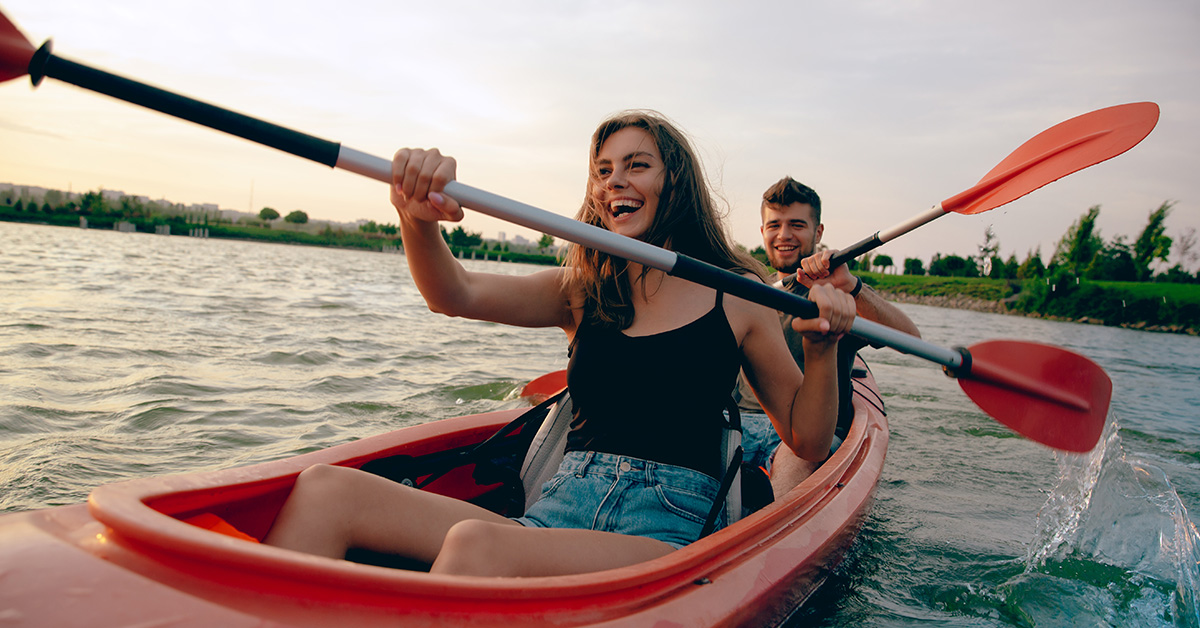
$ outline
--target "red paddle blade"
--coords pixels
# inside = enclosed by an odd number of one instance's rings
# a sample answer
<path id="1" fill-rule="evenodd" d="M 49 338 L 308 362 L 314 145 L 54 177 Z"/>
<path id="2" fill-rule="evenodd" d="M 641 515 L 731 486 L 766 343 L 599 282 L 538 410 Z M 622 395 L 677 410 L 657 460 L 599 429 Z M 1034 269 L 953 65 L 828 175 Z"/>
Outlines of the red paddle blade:
<path id="1" fill-rule="evenodd" d="M 1101 367 L 1087 358 L 1054 346 L 1018 341 L 988 341 L 970 347 L 971 367 L 968 374 L 958 374 L 959 385 L 977 405 L 995 419 L 1024 436 L 1054 448 L 1074 452 L 1088 452 L 1096 445 L 1104 428 L 1112 392 L 1112 382 Z"/>
<path id="2" fill-rule="evenodd" d="M 1159 119 L 1159 107 L 1153 102 L 1141 102 L 1105 108 L 1070 119 L 1042 132 L 1019 147 L 971 188 L 942 202 L 942 209 L 962 214 L 977 214 L 1011 202 L 1065 176 L 1122 154 L 1137 144 L 1151 132 Z"/>
<path id="3" fill-rule="evenodd" d="M 36 49 L 9 18 L 0 9 L 0 83 L 27 75 L 30 62 Z"/>
<path id="4" fill-rule="evenodd" d="M 529 398 L 532 403 L 536 404 L 555 394 L 566 387 L 567 383 L 566 374 L 566 370 L 560 370 L 542 375 L 528 383 L 522 390 L 521 397 L 525 398 Z"/>

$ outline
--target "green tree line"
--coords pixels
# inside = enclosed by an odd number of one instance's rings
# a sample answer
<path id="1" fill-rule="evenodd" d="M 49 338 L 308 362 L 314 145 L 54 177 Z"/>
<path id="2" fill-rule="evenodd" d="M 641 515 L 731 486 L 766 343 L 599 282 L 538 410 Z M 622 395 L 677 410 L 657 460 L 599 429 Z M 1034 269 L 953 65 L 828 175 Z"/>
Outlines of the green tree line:
<path id="1" fill-rule="evenodd" d="M 1053 254 L 1044 262 L 1039 248 L 1028 253 L 1022 261 L 1014 253 L 1003 259 L 1000 255 L 1000 244 L 990 226 L 986 228 L 976 256 L 934 254 L 927 267 L 920 258 L 906 258 L 899 267 L 887 254 L 865 255 L 849 263 L 866 281 L 882 291 L 920 297 L 960 297 L 1000 303 L 1013 312 L 1134 327 L 1200 333 L 1200 252 L 1194 227 L 1172 237 L 1166 235 L 1165 222 L 1175 204 L 1166 201 L 1149 213 L 1145 228 L 1132 241 L 1121 234 L 1105 241 L 1096 226 L 1101 206 L 1090 207 L 1057 242 Z M 765 263 L 765 251 L 760 247 L 751 252 Z M 1163 269 L 1174 250 L 1176 264 Z"/>
<path id="2" fill-rule="evenodd" d="M 904 259 L 903 274 L 951 277 L 987 277 L 995 279 L 1031 279 L 1052 277 L 1063 270 L 1075 277 L 1096 281 L 1135 282 L 1200 283 L 1200 269 L 1190 270 L 1200 258 L 1195 228 L 1188 229 L 1175 238 L 1166 235 L 1165 222 L 1175 203 L 1165 202 L 1149 213 L 1146 226 L 1132 242 L 1120 234 L 1106 241 L 1095 226 L 1101 210 L 1099 205 L 1090 208 L 1074 222 L 1058 242 L 1048 262 L 1043 261 L 1040 249 L 1031 251 L 1020 262 L 1014 253 L 1006 259 L 999 256 L 1000 246 L 990 226 L 985 229 L 984 240 L 978 247 L 978 255 L 968 257 L 934 254 L 927 269 L 919 258 Z M 867 256 L 859 260 L 859 266 L 867 270 L 877 269 L 885 273 L 892 264 L 891 257 L 877 254 L 873 259 Z M 1156 272 L 1155 265 L 1165 265 L 1173 249 L 1176 254 L 1177 264 Z"/>
<path id="3" fill-rule="evenodd" d="M 366 221 L 351 233 L 328 224 L 310 224 L 307 213 L 299 209 L 284 215 L 272 207 L 262 207 L 256 218 L 246 217 L 236 223 L 217 214 L 184 210 L 177 206 L 164 206 L 158 203 L 144 203 L 136 197 L 124 196 L 115 201 L 106 198 L 101 191 L 89 191 L 73 199 L 60 191 L 48 190 L 39 203 L 9 193 L 0 197 L 0 220 L 41 223 L 64 226 L 80 225 L 82 217 L 91 228 L 111 229 L 119 222 L 129 222 L 137 231 L 156 232 L 158 227 L 168 225 L 173 233 L 183 234 L 196 227 L 204 227 L 210 237 L 259 240 L 272 242 L 396 251 L 400 248 L 398 225 Z M 480 233 L 469 232 L 460 225 L 449 231 L 442 229 L 442 235 L 456 255 L 539 264 L 556 264 L 557 258 L 545 250 L 553 244 L 553 237 L 544 234 L 536 245 L 515 250 L 507 243 L 495 242 L 489 246 Z M 272 225 L 281 220 L 290 225 L 289 229 L 273 229 Z"/>

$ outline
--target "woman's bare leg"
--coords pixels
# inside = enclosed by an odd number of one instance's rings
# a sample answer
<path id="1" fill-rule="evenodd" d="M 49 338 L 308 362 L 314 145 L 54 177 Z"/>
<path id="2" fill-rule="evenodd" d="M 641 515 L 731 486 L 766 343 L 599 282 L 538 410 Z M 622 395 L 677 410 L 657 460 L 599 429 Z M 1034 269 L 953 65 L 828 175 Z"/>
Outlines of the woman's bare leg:
<path id="1" fill-rule="evenodd" d="M 361 471 L 325 465 L 317 465 L 303 471 L 264 542 L 271 545 L 333 558 L 343 558 L 347 549 L 353 547 L 405 556 L 433 564 L 433 573 L 487 576 L 549 576 L 588 572 L 621 567 L 666 555 L 674 548 L 655 539 L 589 530 L 529 528 L 467 502 L 418 490 Z"/>
<path id="2" fill-rule="evenodd" d="M 302 472 L 264 542 L 271 545 L 317 555 L 341 559 L 350 547 L 395 554 L 431 563 L 437 558 L 447 532 L 454 524 L 472 518 L 500 525 L 521 527 L 506 518 L 464 501 L 418 490 L 354 469 L 325 465 L 316 465 Z"/>
<path id="3" fill-rule="evenodd" d="M 527 577 L 534 576 L 552 576 L 591 572 L 621 567 L 660 557 L 674 550 L 664 542 L 649 538 L 590 530 L 524 527 L 479 520 L 465 520 L 452 526 L 431 572 L 462 575 Z"/>

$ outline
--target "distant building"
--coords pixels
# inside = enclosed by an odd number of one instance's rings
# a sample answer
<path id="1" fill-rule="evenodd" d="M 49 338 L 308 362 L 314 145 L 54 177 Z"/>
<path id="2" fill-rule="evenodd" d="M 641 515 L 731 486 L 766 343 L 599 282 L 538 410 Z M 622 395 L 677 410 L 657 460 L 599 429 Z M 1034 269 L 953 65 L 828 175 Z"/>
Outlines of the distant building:
<path id="1" fill-rule="evenodd" d="M 222 212 L 217 204 L 206 203 L 208 204 L 192 204 L 187 207 L 187 211 L 192 212 L 218 214 Z"/>
<path id="2" fill-rule="evenodd" d="M 20 200 L 27 203 L 31 201 L 41 203 L 49 190 L 45 188 L 34 186 L 19 185 L 8 183 L 0 183 L 0 193 L 7 197 L 11 197 L 13 201 Z"/>
<path id="3" fill-rule="evenodd" d="M 256 222 L 260 221 L 258 213 L 251 213 L 234 210 L 222 209 L 216 203 L 177 203 L 164 198 L 153 200 L 143 195 L 131 195 L 119 190 L 107 190 L 100 188 L 99 193 L 102 198 L 115 205 L 123 198 L 128 197 L 167 214 L 181 215 L 193 220 L 198 220 L 203 217 L 236 223 L 246 220 Z M 39 187 L 0 182 L 0 204 L 9 199 L 14 203 L 19 200 L 26 204 L 33 202 L 40 203 L 46 202 L 46 194 L 52 192 L 50 202 L 54 204 L 77 201 L 84 195 L 75 192 L 56 190 Z M 315 232 L 326 229 L 357 232 L 360 225 L 370 221 L 360 220 L 349 222 L 336 222 L 311 219 L 306 225 L 291 225 L 295 229 Z M 276 224 L 283 224 L 282 219 Z"/>

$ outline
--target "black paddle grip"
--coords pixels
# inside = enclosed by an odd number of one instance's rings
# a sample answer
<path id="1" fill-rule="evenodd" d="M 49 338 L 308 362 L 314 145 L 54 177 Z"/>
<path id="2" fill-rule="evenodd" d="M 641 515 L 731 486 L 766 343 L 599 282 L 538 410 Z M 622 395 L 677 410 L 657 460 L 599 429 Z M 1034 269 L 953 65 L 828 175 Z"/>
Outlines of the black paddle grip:
<path id="1" fill-rule="evenodd" d="M 878 231 L 874 235 L 862 240 L 848 248 L 841 251 L 830 259 L 829 266 L 831 270 L 883 244 L 879 237 Z"/>
<path id="2" fill-rule="evenodd" d="M 35 87 L 47 76 L 87 89 L 224 132 L 332 167 L 336 165 L 340 149 L 339 144 L 238 113 L 55 56 L 51 52 L 51 43 L 49 39 L 35 54 L 30 62 L 29 73 Z"/>
<path id="3" fill-rule="evenodd" d="M 722 291 L 801 318 L 808 319 L 816 317 L 820 314 L 816 304 L 795 294 L 774 287 L 757 280 L 725 270 L 682 254 L 677 254 L 677 261 L 669 274 Z"/>
<path id="4" fill-rule="evenodd" d="M 956 368 L 943 365 L 943 371 L 948 377 L 957 378 L 961 375 L 966 375 L 971 373 L 972 363 L 972 357 L 970 351 L 964 347 L 954 347 L 954 350 L 962 357 L 962 364 Z"/>

